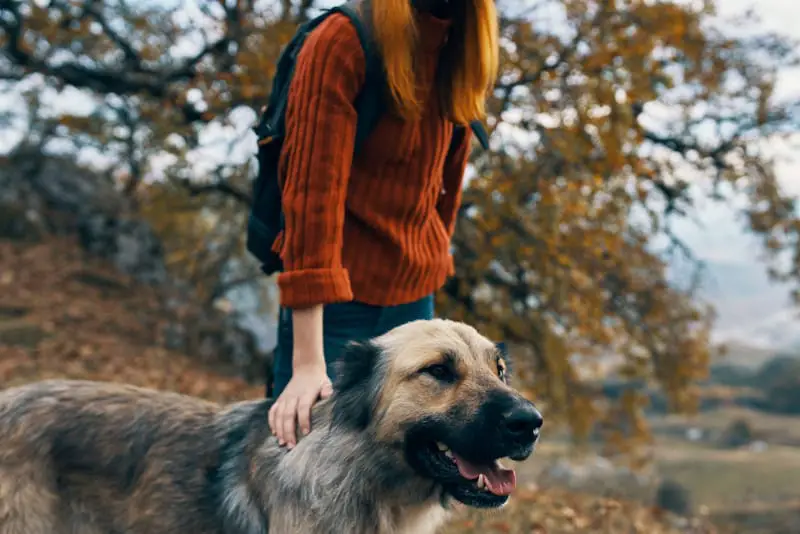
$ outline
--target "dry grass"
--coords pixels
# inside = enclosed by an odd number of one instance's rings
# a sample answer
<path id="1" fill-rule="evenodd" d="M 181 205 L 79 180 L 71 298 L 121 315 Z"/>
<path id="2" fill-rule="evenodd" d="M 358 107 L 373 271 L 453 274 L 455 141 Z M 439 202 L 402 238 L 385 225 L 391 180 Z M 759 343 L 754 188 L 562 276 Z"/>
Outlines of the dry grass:
<path id="1" fill-rule="evenodd" d="M 747 450 L 720 450 L 685 444 L 665 443 L 656 450 L 659 471 L 690 489 L 695 503 L 708 506 L 713 512 L 738 508 L 753 502 L 778 503 L 800 498 L 800 450 L 786 447 L 772 447 L 763 452 L 754 452 Z"/>
<path id="2" fill-rule="evenodd" d="M 651 423 L 653 430 L 658 433 L 674 433 L 690 427 L 696 427 L 715 435 L 719 434 L 733 422 L 740 419 L 746 421 L 754 433 L 755 437 L 768 443 L 800 446 L 800 417 L 794 417 L 771 414 L 740 407 L 729 407 L 700 413 L 690 417 L 686 416 L 672 415 L 655 419 Z"/>
<path id="3" fill-rule="evenodd" d="M 782 503 L 800 499 L 800 447 L 800 418 L 773 415 L 742 408 L 732 407 L 702 413 L 692 416 L 668 416 L 652 421 L 653 430 L 660 436 L 656 450 L 656 458 L 660 471 L 690 488 L 696 501 L 717 510 L 739 509 L 754 502 L 769 503 Z M 747 421 L 755 439 L 766 443 L 766 449 L 758 453 L 750 449 L 730 450 L 717 448 L 718 438 L 737 419 Z M 693 443 L 671 437 L 690 427 L 699 428 L 708 436 L 708 441 Z"/>

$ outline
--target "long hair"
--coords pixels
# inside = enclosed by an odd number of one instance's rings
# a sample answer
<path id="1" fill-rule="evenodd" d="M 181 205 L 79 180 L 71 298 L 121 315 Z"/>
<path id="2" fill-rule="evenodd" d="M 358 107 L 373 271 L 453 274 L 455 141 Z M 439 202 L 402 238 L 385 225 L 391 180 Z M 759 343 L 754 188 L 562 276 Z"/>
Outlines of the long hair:
<path id="1" fill-rule="evenodd" d="M 485 104 L 488 93 L 493 86 L 497 76 L 499 59 L 497 15 L 494 0 L 454 0 L 451 33 L 441 53 L 437 83 L 442 106 L 449 119 L 460 124 L 486 118 Z M 389 90 L 397 111 L 404 119 L 416 119 L 422 114 L 422 102 L 418 99 L 414 62 L 417 34 L 410 0 L 368 0 L 372 15 L 373 33 L 385 67 Z"/>

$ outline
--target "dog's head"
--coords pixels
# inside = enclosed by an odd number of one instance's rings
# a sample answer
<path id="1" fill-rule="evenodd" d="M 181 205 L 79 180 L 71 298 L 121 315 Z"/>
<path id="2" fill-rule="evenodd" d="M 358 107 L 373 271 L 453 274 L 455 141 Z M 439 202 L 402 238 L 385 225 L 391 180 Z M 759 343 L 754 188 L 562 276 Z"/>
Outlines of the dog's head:
<path id="1" fill-rule="evenodd" d="M 439 319 L 409 323 L 369 342 L 353 343 L 343 357 L 332 400 L 333 424 L 371 433 L 378 442 L 402 450 L 402 457 L 419 476 L 439 483 L 450 496 L 467 505 L 477 507 L 502 507 L 515 485 L 515 473 L 500 463 L 501 458 L 523 460 L 532 453 L 543 420 L 534 405 L 509 386 L 507 360 L 493 343 L 465 324 Z"/>

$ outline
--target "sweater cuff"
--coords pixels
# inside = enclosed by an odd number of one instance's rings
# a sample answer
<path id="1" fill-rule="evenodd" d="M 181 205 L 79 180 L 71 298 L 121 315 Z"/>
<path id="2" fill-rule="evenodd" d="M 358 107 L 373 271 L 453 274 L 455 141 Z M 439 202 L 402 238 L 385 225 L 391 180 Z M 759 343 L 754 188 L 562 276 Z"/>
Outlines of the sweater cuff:
<path id="1" fill-rule="evenodd" d="M 277 281 L 280 292 L 280 302 L 282 307 L 291 308 L 303 308 L 317 305 L 351 301 L 353 297 L 348 271 L 342 268 L 318 268 L 280 273 Z"/>

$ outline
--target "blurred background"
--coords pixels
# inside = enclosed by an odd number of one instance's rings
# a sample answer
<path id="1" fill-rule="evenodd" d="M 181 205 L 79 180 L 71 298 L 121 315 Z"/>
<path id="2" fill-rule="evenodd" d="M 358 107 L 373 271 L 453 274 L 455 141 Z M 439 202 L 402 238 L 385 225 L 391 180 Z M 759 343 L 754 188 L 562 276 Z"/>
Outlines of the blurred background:
<path id="1" fill-rule="evenodd" d="M 541 406 L 548 420 L 537 456 L 520 466 L 520 491 L 502 513 L 461 515 L 447 532 L 640 532 L 800 532 L 800 330 L 796 313 L 800 285 L 800 72 L 798 68 L 800 3 L 784 0 L 723 0 L 501 0 L 502 73 L 490 102 L 491 152 L 474 152 L 453 247 L 458 272 L 437 297 L 438 315 L 468 322 L 511 347 L 518 386 Z M 275 337 L 276 289 L 244 252 L 244 230 L 254 170 L 253 120 L 267 98 L 277 55 L 299 23 L 336 2 L 307 0 L 0 0 L 0 388 L 53 376 L 121 381 L 228 401 L 262 396 Z"/>

